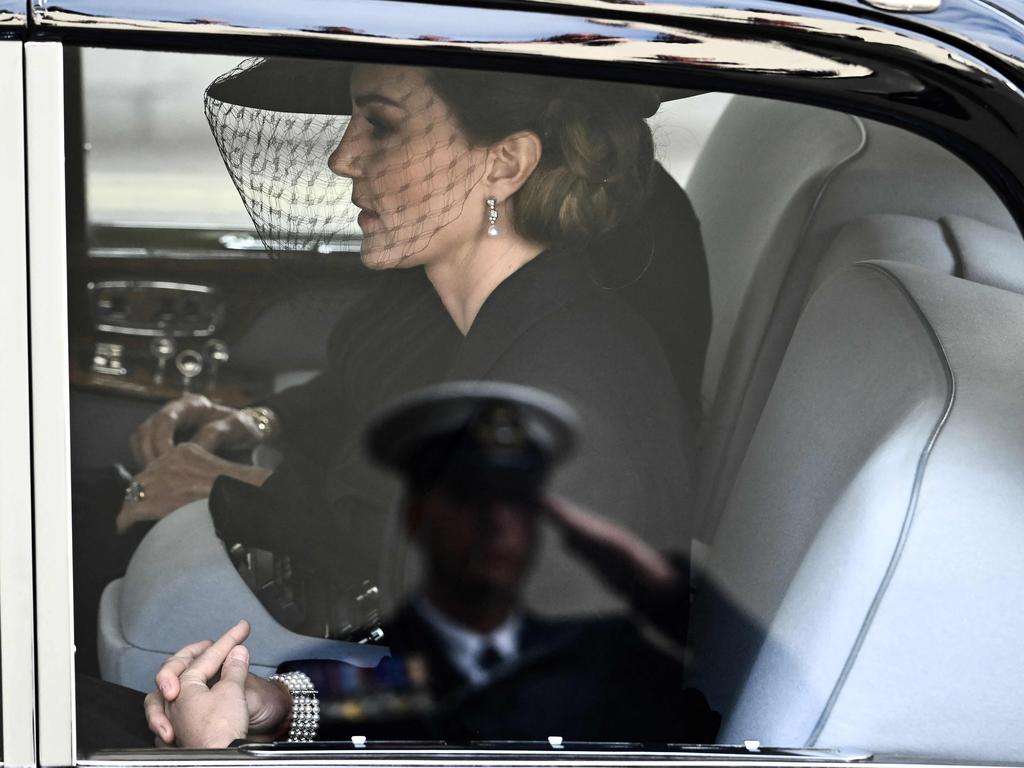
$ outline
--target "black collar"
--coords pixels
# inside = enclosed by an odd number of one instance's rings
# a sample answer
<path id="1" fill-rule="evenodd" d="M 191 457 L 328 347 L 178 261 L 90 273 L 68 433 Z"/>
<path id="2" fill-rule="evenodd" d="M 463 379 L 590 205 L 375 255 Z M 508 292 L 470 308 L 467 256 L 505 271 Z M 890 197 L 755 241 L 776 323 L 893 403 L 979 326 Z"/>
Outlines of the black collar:
<path id="1" fill-rule="evenodd" d="M 499 284 L 485 301 L 454 359 L 448 373 L 450 379 L 477 378 L 491 370 L 514 342 L 544 318 L 585 296 L 600 290 L 592 277 L 585 257 L 576 251 L 552 248 L 541 253 L 512 274 Z"/>

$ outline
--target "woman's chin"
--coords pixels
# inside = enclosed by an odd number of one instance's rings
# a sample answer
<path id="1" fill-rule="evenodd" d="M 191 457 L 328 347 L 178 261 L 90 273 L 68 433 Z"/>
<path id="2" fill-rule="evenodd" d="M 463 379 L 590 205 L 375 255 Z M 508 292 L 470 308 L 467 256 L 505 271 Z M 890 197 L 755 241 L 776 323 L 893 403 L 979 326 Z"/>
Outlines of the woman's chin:
<path id="1" fill-rule="evenodd" d="M 382 249 L 374 248 L 364 240 L 363 245 L 360 251 L 360 259 L 363 265 L 368 268 L 374 270 L 380 270 L 392 268 L 398 265 L 399 259 L 395 258 L 389 249 Z"/>
<path id="2" fill-rule="evenodd" d="M 371 242 L 364 240 L 360 253 L 360 258 L 363 265 L 369 269 L 378 270 L 413 267 L 422 265 L 423 261 L 414 255 L 404 255 L 396 248 L 374 248 Z"/>
<path id="3" fill-rule="evenodd" d="M 377 259 L 374 254 L 361 252 L 360 255 L 360 259 L 364 267 L 374 270 L 388 269 L 391 265 L 384 261 Z"/>

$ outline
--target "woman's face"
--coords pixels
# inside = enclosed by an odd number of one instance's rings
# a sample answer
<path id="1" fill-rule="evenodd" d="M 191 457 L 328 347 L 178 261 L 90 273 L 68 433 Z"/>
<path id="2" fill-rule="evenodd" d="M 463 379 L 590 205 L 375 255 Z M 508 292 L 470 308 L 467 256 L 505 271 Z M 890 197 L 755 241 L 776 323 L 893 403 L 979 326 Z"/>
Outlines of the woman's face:
<path id="1" fill-rule="evenodd" d="M 361 211 L 357 220 L 363 235 L 361 258 L 371 268 L 423 265 L 480 235 L 485 218 L 482 193 L 472 194 L 483 173 L 485 151 L 470 147 L 447 107 L 428 84 L 426 71 L 411 67 L 380 65 L 357 65 L 350 81 L 353 104 L 352 118 L 340 142 L 327 161 L 332 172 L 353 179 L 352 201 Z M 479 206 L 466 204 L 470 197 L 480 197 Z"/>

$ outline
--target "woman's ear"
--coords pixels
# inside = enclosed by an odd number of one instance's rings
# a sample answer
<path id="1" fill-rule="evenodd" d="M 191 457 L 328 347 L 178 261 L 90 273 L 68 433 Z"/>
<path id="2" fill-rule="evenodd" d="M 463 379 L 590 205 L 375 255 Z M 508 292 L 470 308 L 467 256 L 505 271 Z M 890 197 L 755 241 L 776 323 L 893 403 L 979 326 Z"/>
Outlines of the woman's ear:
<path id="1" fill-rule="evenodd" d="M 499 202 L 503 202 L 518 191 L 538 166 L 542 155 L 542 145 L 539 136 L 532 131 L 522 131 L 510 135 L 492 145 L 489 149 L 487 170 L 484 180 L 486 187 Z"/>

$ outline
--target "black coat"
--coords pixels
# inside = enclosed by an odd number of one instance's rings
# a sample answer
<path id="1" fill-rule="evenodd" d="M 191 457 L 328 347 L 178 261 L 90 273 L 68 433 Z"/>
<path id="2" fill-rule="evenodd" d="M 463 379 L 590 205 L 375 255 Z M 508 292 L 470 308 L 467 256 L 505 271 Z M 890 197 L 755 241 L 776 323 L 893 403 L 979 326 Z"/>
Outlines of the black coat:
<path id="1" fill-rule="evenodd" d="M 407 605 L 383 630 L 393 657 L 382 662 L 400 670 L 407 659 L 414 657 L 428 669 L 432 708 L 415 716 L 398 716 L 394 710 L 354 720 L 344 718 L 345 702 L 357 701 L 395 681 L 398 696 L 408 682 L 405 674 L 384 669 L 371 674 L 372 682 L 353 692 L 351 668 L 343 662 L 320 660 L 291 661 L 281 666 L 280 671 L 303 671 L 314 680 L 322 703 L 321 739 L 345 740 L 356 734 L 381 739 L 442 739 L 458 745 L 477 740 L 542 740 L 558 735 L 569 741 L 618 741 L 648 743 L 705 743 L 714 739 L 719 717 L 710 711 L 702 695 L 684 687 L 681 665 L 655 648 L 625 619 L 551 621 L 527 615 L 520 630 L 518 657 L 494 669 L 494 677 L 482 686 L 471 685 L 448 659 L 440 639 L 415 610 Z"/>
<path id="2" fill-rule="evenodd" d="M 485 302 L 467 336 L 460 335 L 421 269 L 392 270 L 378 276 L 378 285 L 342 316 L 329 342 L 329 368 L 307 384 L 284 391 L 267 401 L 280 418 L 287 441 L 285 462 L 260 490 L 223 477 L 216 482 L 210 503 L 222 529 L 251 530 L 256 524 L 266 529 L 263 544 L 270 549 L 290 548 L 303 557 L 338 562 L 338 542 L 348 542 L 343 551 L 354 579 L 363 574 L 377 581 L 381 561 L 389 555 L 384 523 L 395 500 L 397 480 L 370 466 L 362 451 L 362 427 L 368 415 L 393 398 L 423 384 L 454 380 L 500 380 L 536 386 L 564 398 L 578 411 L 584 428 L 579 451 L 554 478 L 554 490 L 628 526 L 658 547 L 689 545 L 693 451 L 692 432 L 682 399 L 659 344 L 649 326 L 613 292 L 597 287 L 585 258 L 569 251 L 551 250 L 540 255 L 503 281 Z M 551 594 L 567 583 L 588 580 L 577 562 L 548 555 L 539 570 L 537 590 Z M 599 591 L 592 585 L 576 589 L 576 599 Z"/>

